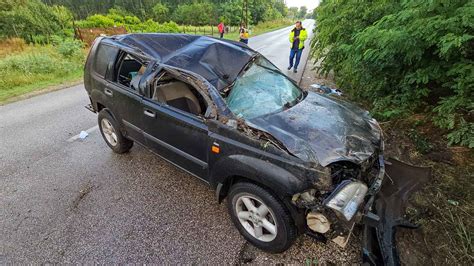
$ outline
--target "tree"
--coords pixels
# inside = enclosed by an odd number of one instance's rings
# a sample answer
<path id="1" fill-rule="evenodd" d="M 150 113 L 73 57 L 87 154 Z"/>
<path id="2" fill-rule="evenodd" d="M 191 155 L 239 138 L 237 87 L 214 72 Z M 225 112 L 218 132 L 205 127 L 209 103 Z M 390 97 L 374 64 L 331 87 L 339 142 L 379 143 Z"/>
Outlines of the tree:
<path id="1" fill-rule="evenodd" d="M 157 3 L 153 8 L 153 17 L 155 21 L 162 22 L 169 21 L 169 11 L 168 7 L 164 4 L 160 3 Z"/>
<path id="2" fill-rule="evenodd" d="M 298 15 L 298 7 L 290 7 L 289 9 L 288 7 L 287 16 L 292 19 L 296 19 Z"/>
<path id="3" fill-rule="evenodd" d="M 338 85 L 345 89 L 348 94 L 371 105 L 373 114 L 380 119 L 389 119 L 408 115 L 419 110 L 429 110 L 433 112 L 435 124 L 442 128 L 449 130 L 448 138 L 451 144 L 460 144 L 474 148 L 474 54 L 472 48 L 474 44 L 474 2 L 466 0 L 453 0 L 448 2 L 430 1 L 398 2 L 386 0 L 378 0 L 369 2 L 326 0 L 317 9 L 317 37 L 313 43 L 313 54 L 317 60 L 322 59 L 322 72 L 334 71 Z"/>
<path id="4" fill-rule="evenodd" d="M 45 43 L 51 41 L 50 37 L 53 35 L 64 35 L 66 29 L 72 21 L 69 20 L 71 14 L 66 8 L 58 6 L 49 6 L 44 4 L 38 0 L 24 0 L 20 1 L 10 0 L 2 0 L 0 3 L 0 27 L 2 30 L 0 33 L 0 37 L 20 37 L 29 42 L 36 42 Z"/>
<path id="5" fill-rule="evenodd" d="M 297 18 L 298 17 L 300 19 L 305 18 L 305 17 L 307 13 L 307 7 L 305 6 L 301 6 L 298 12 Z"/>
<path id="6" fill-rule="evenodd" d="M 200 3 L 196 3 L 181 5 L 178 6 L 173 15 L 173 19 L 177 22 L 182 24 L 193 25 L 205 25 L 214 24 L 217 22 L 217 18 L 214 15 L 214 8 L 211 4 L 206 2 Z"/>
<path id="7" fill-rule="evenodd" d="M 218 8 L 217 13 L 219 16 L 219 20 L 224 22 L 225 24 L 232 25 L 239 25 L 243 19 L 242 14 L 242 0 L 232 0 L 225 4 L 220 5 Z"/>

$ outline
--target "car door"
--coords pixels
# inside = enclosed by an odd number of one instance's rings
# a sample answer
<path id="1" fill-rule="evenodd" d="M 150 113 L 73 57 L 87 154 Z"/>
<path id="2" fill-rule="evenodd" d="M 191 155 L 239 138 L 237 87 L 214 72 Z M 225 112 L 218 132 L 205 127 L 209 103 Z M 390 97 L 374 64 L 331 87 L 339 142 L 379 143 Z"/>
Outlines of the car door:
<path id="1" fill-rule="evenodd" d="M 163 102 L 158 101 L 149 97 L 144 97 L 143 101 L 144 111 L 144 135 L 148 146 L 165 159 L 196 176 L 207 181 L 208 169 L 208 152 L 210 148 L 208 133 L 208 128 L 204 121 L 203 117 L 187 112 Z"/>
<path id="2" fill-rule="evenodd" d="M 106 96 L 111 99 L 108 101 L 114 104 L 110 107 L 113 114 L 118 121 L 124 128 L 126 132 L 126 136 L 131 139 L 140 143 L 145 143 L 142 127 L 143 125 L 143 108 L 142 104 L 143 98 L 138 89 L 131 86 L 130 82 L 126 81 L 120 77 L 126 75 L 128 75 L 132 72 L 138 72 L 136 68 L 140 65 L 145 67 L 145 62 L 126 51 L 120 51 L 116 64 L 108 70 L 113 71 L 113 75 L 110 75 L 110 81 L 105 85 L 104 92 Z"/>

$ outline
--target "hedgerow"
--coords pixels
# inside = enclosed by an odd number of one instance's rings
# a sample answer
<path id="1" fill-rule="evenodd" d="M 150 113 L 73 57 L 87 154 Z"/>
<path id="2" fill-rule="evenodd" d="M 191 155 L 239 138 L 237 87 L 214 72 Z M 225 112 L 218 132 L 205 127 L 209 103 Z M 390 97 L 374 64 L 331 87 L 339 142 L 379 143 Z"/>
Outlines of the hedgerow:
<path id="1" fill-rule="evenodd" d="M 317 60 L 322 60 L 320 71 L 327 73 L 334 70 L 338 85 L 345 89 L 354 99 L 366 102 L 370 105 L 375 116 L 383 120 L 402 117 L 417 112 L 432 111 L 434 124 L 447 130 L 450 144 L 459 144 L 474 148 L 474 63 L 474 2 L 465 0 L 439 1 L 397 1 L 378 0 L 367 2 L 353 0 L 345 1 L 329 0 L 322 3 L 315 12 L 317 22 L 316 37 L 313 43 L 313 54 Z"/>
<path id="2" fill-rule="evenodd" d="M 121 14 L 115 10 L 111 9 L 108 14 L 104 15 L 100 14 L 93 15 L 86 18 L 85 20 L 77 21 L 76 25 L 81 28 L 105 28 L 119 26 L 123 26 L 130 32 L 154 32 L 171 33 L 175 33 L 179 32 L 178 25 L 173 21 L 161 23 L 161 24 L 150 19 L 142 22 L 138 17 L 130 15 Z"/>

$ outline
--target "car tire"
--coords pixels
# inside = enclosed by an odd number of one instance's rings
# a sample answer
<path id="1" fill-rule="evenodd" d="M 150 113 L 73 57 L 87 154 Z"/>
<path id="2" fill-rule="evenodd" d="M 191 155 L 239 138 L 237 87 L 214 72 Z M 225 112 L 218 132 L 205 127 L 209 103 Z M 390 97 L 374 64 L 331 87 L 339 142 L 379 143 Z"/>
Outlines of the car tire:
<path id="1" fill-rule="evenodd" d="M 253 183 L 241 182 L 243 183 L 237 183 L 231 187 L 227 200 L 228 210 L 234 224 L 245 239 L 258 248 L 264 251 L 272 253 L 279 253 L 288 249 L 293 243 L 297 236 L 297 232 L 293 220 L 284 204 L 274 196 L 267 190 Z M 263 204 L 269 211 L 261 213 L 260 211 L 265 209 L 262 206 Z"/>
<path id="2" fill-rule="evenodd" d="M 98 117 L 98 121 L 100 132 L 106 143 L 115 153 L 121 154 L 127 152 L 131 149 L 133 145 L 133 141 L 130 140 L 123 136 L 119 128 L 118 124 L 107 109 L 102 109 L 99 113 Z"/>

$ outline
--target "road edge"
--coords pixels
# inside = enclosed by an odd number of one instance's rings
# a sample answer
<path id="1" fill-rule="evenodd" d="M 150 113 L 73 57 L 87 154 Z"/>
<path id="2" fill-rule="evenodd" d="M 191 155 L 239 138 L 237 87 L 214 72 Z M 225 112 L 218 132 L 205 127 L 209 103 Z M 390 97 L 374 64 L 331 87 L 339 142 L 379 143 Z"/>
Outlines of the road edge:
<path id="1" fill-rule="evenodd" d="M 81 79 L 71 80 L 73 81 L 67 81 L 60 84 L 55 85 L 51 85 L 41 89 L 17 96 L 8 99 L 2 102 L 0 102 L 0 106 L 4 106 L 12 103 L 24 100 L 52 92 L 64 89 L 78 85 L 83 84 L 83 77 L 79 78 Z"/>

